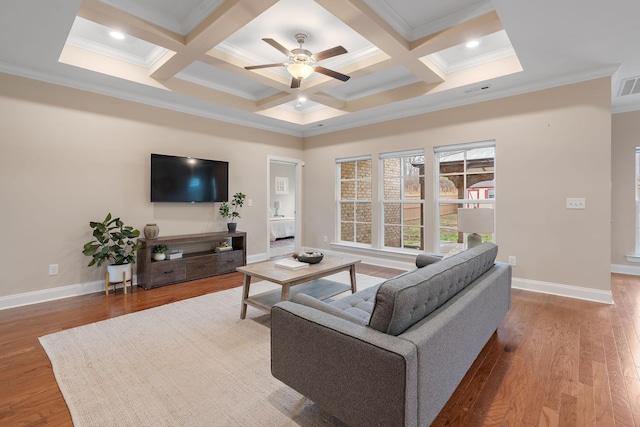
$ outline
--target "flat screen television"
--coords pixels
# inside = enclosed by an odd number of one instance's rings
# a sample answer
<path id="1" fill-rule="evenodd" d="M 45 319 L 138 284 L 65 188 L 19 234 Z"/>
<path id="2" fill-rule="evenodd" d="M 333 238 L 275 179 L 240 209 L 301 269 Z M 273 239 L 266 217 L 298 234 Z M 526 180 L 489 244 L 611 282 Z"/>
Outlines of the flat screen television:
<path id="1" fill-rule="evenodd" d="M 151 153 L 151 202 L 219 202 L 228 200 L 228 162 L 224 161 L 200 159 Z"/>

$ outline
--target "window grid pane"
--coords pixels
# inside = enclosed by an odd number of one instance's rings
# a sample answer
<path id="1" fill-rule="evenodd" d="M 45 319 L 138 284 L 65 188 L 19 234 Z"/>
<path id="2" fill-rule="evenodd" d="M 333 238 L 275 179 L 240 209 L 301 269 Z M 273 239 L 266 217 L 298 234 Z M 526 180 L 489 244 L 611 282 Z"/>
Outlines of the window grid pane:
<path id="1" fill-rule="evenodd" d="M 386 200 L 400 200 L 402 195 L 401 182 L 401 178 L 385 178 L 384 183 L 383 198 Z"/>
<path id="2" fill-rule="evenodd" d="M 424 155 L 403 155 L 399 153 L 397 157 L 390 157 L 382 159 L 383 179 L 382 193 L 383 237 L 384 247 L 401 248 L 424 249 L 424 217 L 423 213 L 424 205 Z"/>
<path id="3" fill-rule="evenodd" d="M 371 175 L 372 161 L 368 159 L 341 162 L 337 162 L 340 180 L 339 185 L 339 235 L 341 241 L 371 244 L 371 208 L 372 190 Z"/>
<path id="4" fill-rule="evenodd" d="M 357 200 L 372 200 L 372 188 L 370 179 L 366 179 L 364 180 L 359 180 L 357 183 Z"/>
<path id="5" fill-rule="evenodd" d="M 438 175 L 433 177 L 439 181 L 438 196 L 438 220 L 439 240 L 438 251 L 442 253 L 451 251 L 453 249 L 462 249 L 466 240 L 464 233 L 458 232 L 457 219 L 457 209 L 461 207 L 480 208 L 494 208 L 495 202 L 495 146 L 491 146 L 436 153 Z M 493 233 L 481 234 L 483 241 L 493 241 Z"/>
<path id="6" fill-rule="evenodd" d="M 372 161 L 370 160 L 363 160 L 357 162 L 357 175 L 358 179 L 367 178 L 371 178 L 372 174 L 371 175 Z"/>

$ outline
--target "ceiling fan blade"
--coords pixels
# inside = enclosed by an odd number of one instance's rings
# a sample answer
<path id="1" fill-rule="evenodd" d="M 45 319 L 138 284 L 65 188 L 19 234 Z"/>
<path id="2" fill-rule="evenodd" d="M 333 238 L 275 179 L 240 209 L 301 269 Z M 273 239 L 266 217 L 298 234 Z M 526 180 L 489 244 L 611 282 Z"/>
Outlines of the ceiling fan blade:
<path id="1" fill-rule="evenodd" d="M 314 71 L 342 81 L 345 82 L 349 80 L 350 76 L 345 75 L 341 73 L 320 66 L 316 66 Z"/>
<path id="2" fill-rule="evenodd" d="M 291 83 L 291 88 L 293 89 L 298 88 L 300 87 L 301 81 L 303 79 L 300 79 L 293 77 Z"/>
<path id="3" fill-rule="evenodd" d="M 262 40 L 269 44 L 281 52 L 288 57 L 292 55 L 292 53 L 278 42 L 272 39 L 268 38 L 263 38 Z"/>
<path id="4" fill-rule="evenodd" d="M 285 65 L 282 63 L 276 63 L 272 64 L 267 64 L 250 66 L 243 67 L 247 70 L 251 70 L 264 68 L 277 67 L 282 67 Z"/>
<path id="5" fill-rule="evenodd" d="M 347 51 L 344 47 L 340 46 L 338 46 L 319 52 L 313 55 L 312 54 L 312 58 L 316 61 L 319 61 L 336 56 L 347 53 Z"/>

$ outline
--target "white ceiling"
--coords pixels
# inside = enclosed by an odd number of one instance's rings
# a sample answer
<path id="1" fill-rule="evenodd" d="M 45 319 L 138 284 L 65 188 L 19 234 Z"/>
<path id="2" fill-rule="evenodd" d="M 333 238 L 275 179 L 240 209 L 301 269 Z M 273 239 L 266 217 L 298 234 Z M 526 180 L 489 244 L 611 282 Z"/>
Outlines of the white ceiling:
<path id="1" fill-rule="evenodd" d="M 308 136 L 371 123 L 612 75 L 612 112 L 640 110 L 640 92 L 618 97 L 622 80 L 640 75 L 640 57 L 634 42 L 640 38 L 640 28 L 635 21 L 640 12 L 638 0 L 578 0 L 523 2 L 504 0 L 458 0 L 427 2 L 420 0 L 180 0 L 3 0 L 0 4 L 0 71 L 19 75 L 197 115 L 293 135 Z M 318 65 L 352 76 L 347 83 L 316 73 L 303 80 L 300 89 L 290 89 L 291 78 L 284 67 L 246 71 L 243 66 L 287 62 L 286 55 L 260 39 L 270 37 L 289 49 L 298 48 L 294 35 L 302 32 L 308 36 L 303 48 L 315 53 L 340 45 L 349 53 L 320 61 Z M 126 34 L 124 41 L 114 39 L 108 33 L 116 29 Z M 480 45 L 472 50 L 464 46 L 471 39 L 480 39 Z"/>

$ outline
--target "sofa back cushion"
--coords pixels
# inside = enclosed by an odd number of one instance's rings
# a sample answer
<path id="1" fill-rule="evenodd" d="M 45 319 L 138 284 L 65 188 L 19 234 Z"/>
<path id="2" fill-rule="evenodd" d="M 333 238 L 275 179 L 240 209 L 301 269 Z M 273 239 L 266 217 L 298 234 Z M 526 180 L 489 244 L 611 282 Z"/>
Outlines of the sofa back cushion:
<path id="1" fill-rule="evenodd" d="M 377 292 L 374 307 L 368 326 L 391 335 L 398 335 L 428 315 L 491 268 L 495 263 L 498 247 L 492 243 L 485 243 L 446 259 L 406 273 L 388 280 L 381 284 Z"/>

